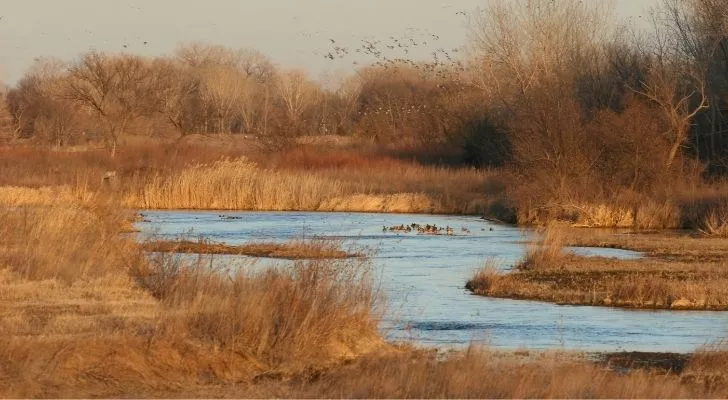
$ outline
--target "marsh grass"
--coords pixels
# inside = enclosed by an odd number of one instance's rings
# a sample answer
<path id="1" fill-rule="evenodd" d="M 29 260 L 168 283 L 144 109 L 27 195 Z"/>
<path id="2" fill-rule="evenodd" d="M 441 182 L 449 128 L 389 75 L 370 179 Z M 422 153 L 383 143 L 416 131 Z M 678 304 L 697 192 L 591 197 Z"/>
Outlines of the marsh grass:
<path id="1" fill-rule="evenodd" d="M 728 199 L 724 199 L 717 204 L 717 205 L 706 212 L 698 228 L 701 233 L 706 236 L 713 237 L 728 238 Z"/>
<path id="2" fill-rule="evenodd" d="M 25 397 L 117 396 L 123 393 L 145 393 L 153 396 L 216 382 L 252 382 L 258 377 L 303 375 L 384 346 L 377 330 L 377 294 L 371 279 L 372 268 L 367 259 L 301 261 L 257 273 L 216 268 L 204 258 L 191 261 L 169 253 L 147 258 L 138 243 L 118 235 L 118 221 L 126 216 L 115 214 L 115 207 L 65 206 L 5 209 L 0 214 L 0 368 L 0 396 Z"/>
<path id="3" fill-rule="evenodd" d="M 230 159 L 208 164 L 201 164 L 168 176 L 157 176 L 146 183 L 142 188 L 126 196 L 126 205 L 130 207 L 164 209 L 225 209 L 281 211 L 295 210 L 308 211 L 340 211 L 420 213 L 476 213 L 485 211 L 496 198 L 483 198 L 483 189 L 495 175 L 477 170 L 459 170 L 436 167 L 427 167 L 398 162 L 392 168 L 377 166 L 370 169 L 343 168 L 303 170 L 283 168 L 271 169 L 262 168 L 247 159 Z"/>
<path id="4" fill-rule="evenodd" d="M 518 356 L 511 353 L 500 353 L 482 348 L 472 347 L 464 351 L 443 358 L 429 352 L 419 351 L 403 351 L 386 355 L 365 356 L 357 362 L 332 371 L 311 384 L 301 385 L 288 392 L 283 390 L 277 395 L 322 398 L 336 397 L 353 398 L 670 398 L 723 396 L 726 390 L 723 384 L 705 385 L 700 382 L 684 382 L 679 375 L 659 371 L 637 370 L 626 373 L 618 373 L 563 353 L 535 353 L 524 356 Z"/>
<path id="5" fill-rule="evenodd" d="M 488 265 L 476 272 L 466 287 L 478 295 L 508 298 L 538 300 L 566 304 L 655 309 L 728 310 L 728 274 L 725 269 L 725 261 L 728 256 L 728 242 L 717 238 L 710 239 L 670 234 L 632 233 L 628 234 L 605 231 L 592 231 L 586 232 L 582 229 L 562 228 L 557 229 L 558 234 L 546 235 L 544 241 L 560 244 L 551 246 L 529 244 L 528 249 L 535 249 L 536 256 L 529 250 L 526 257 L 528 268 L 523 268 L 523 264 L 513 273 L 500 273 Z M 555 250 L 564 244 L 575 246 L 595 246 L 637 250 L 645 253 L 645 258 L 633 260 L 624 260 L 594 257 L 580 257 L 572 254 L 561 255 Z"/>
<path id="6" fill-rule="evenodd" d="M 118 237 L 118 225 L 123 218 L 120 213 L 105 205 L 89 207 L 78 205 L 61 205 L 50 207 L 16 208 L 0 211 L 0 244 L 5 249 L 0 255 L 0 264 L 8 267 L 26 279 L 34 280 L 57 279 L 70 283 L 80 279 L 97 278 L 112 273 L 124 274 L 135 265 L 142 262 L 139 254 L 135 251 L 136 246 L 132 241 Z"/>
<path id="7" fill-rule="evenodd" d="M 117 234 L 119 216 L 106 204 L 90 207 L 17 208 L 3 211 L 0 220 L 2 254 L 0 274 L 0 397 L 331 397 L 430 398 L 455 397 L 726 397 L 725 354 L 704 353 L 680 375 L 640 369 L 619 373 L 571 355 L 531 352 L 497 352 L 484 348 L 473 348 L 444 355 L 432 351 L 385 344 L 376 329 L 381 313 L 378 292 L 373 285 L 371 264 L 367 258 L 300 261 L 258 272 L 214 267 L 206 255 L 195 259 L 165 252 L 147 258 L 139 246 Z M 484 279 L 496 278 L 488 286 L 503 285 L 492 260 Z M 24 243 L 39 233 L 43 239 Z"/>
<path id="8" fill-rule="evenodd" d="M 169 312 L 160 319 L 160 329 L 172 340 L 188 340 L 210 344 L 224 351 L 234 351 L 264 365 L 265 370 L 286 374 L 299 373 L 308 368 L 320 368 L 326 364 L 352 357 L 383 344 L 376 330 L 378 318 L 374 312 L 376 299 L 371 285 L 370 268 L 365 260 L 336 261 L 300 261 L 289 267 L 272 268 L 258 274 L 241 272 L 225 275 L 213 269 L 182 269 L 179 274 L 170 275 L 175 280 L 159 300 Z"/>
<path id="9" fill-rule="evenodd" d="M 556 221 L 537 231 L 537 233 L 542 236 L 540 241 L 533 241 L 527 245 L 526 254 L 525 258 L 517 267 L 523 271 L 538 269 L 543 269 L 557 266 L 558 263 L 563 261 L 568 256 L 564 250 L 565 240 L 565 228 Z"/>
<path id="10" fill-rule="evenodd" d="M 270 242 L 253 242 L 240 245 L 228 245 L 212 242 L 201 238 L 197 241 L 183 240 L 170 241 L 160 240 L 151 240 L 141 244 L 145 251 L 153 252 L 199 254 L 210 254 L 243 255 L 252 257 L 288 259 L 294 260 L 301 259 L 340 259 L 365 256 L 362 252 L 351 253 L 341 249 L 342 241 L 322 239 L 309 239 L 293 240 L 284 243 Z"/>

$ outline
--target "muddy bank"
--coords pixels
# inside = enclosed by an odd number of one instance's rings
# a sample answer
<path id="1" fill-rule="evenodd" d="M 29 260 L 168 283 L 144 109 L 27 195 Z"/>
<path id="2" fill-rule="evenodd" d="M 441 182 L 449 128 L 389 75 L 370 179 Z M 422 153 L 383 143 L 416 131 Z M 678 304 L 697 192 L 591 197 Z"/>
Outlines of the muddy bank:
<path id="1" fill-rule="evenodd" d="M 142 244 L 143 249 L 148 252 L 199 254 L 235 255 L 265 258 L 276 258 L 293 260 L 308 259 L 341 259 L 361 257 L 361 253 L 349 253 L 338 248 L 336 243 L 328 243 L 324 241 L 304 241 L 281 243 L 263 242 L 240 245 L 227 245 L 214 242 L 179 240 L 177 241 L 148 241 Z"/>

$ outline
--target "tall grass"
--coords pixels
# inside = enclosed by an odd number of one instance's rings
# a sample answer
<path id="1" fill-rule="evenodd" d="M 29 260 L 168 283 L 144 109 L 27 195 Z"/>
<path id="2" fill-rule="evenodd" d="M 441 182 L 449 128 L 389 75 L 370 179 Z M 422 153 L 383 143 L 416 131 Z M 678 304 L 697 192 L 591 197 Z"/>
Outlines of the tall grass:
<path id="1" fill-rule="evenodd" d="M 501 354 L 485 349 L 471 348 L 461 353 L 452 355 L 444 360 L 437 360 L 437 356 L 423 352 L 408 351 L 382 356 L 369 356 L 351 365 L 335 370 L 309 385 L 301 385 L 289 395 L 297 397 L 329 398 L 333 397 L 356 398 L 674 398 L 723 396 L 727 394 L 723 381 L 716 381 L 711 385 L 700 381 L 695 382 L 661 371 L 638 370 L 625 373 L 620 373 L 561 354 L 537 354 L 520 358 L 509 354 Z M 725 371 L 722 366 L 717 376 L 723 379 Z"/>
<path id="2" fill-rule="evenodd" d="M 227 209 L 283 211 L 289 210 L 424 213 L 475 213 L 484 210 L 492 199 L 485 199 L 479 191 L 486 183 L 488 175 L 484 172 L 475 170 L 465 171 L 400 164 L 398 169 L 338 169 L 330 170 L 264 169 L 245 159 L 219 161 L 213 164 L 201 164 L 168 177 L 156 177 L 137 192 L 127 197 L 126 204 L 133 207 L 167 209 Z M 471 190 L 467 195 L 457 195 L 449 189 L 458 186 L 463 190 Z"/>
<path id="3" fill-rule="evenodd" d="M 173 274 L 165 264 L 154 264 L 146 279 L 163 272 L 167 281 L 163 283 L 165 290 L 156 291 L 162 304 L 167 311 L 160 319 L 160 328 L 163 336 L 176 341 L 189 341 L 210 344 L 223 351 L 236 352 L 265 365 L 266 370 L 290 373 L 324 365 L 374 349 L 382 343 L 377 331 L 376 298 L 371 279 L 371 267 L 365 259 L 342 261 L 321 260 L 296 262 L 290 267 L 271 268 L 257 275 L 241 271 L 227 275 L 213 268 L 183 266 Z"/>
<path id="4" fill-rule="evenodd" d="M 76 280 L 102 277 L 107 274 L 124 274 L 131 268 L 142 261 L 134 243 L 118 236 L 118 225 L 123 217 L 116 211 L 104 206 L 86 207 L 73 204 L 49 207 L 8 209 L 0 211 L 0 245 L 4 249 L 0 254 L 0 267 L 5 266 L 29 280 L 59 279 L 71 283 Z"/>
<path id="5" fill-rule="evenodd" d="M 541 241 L 534 241 L 527 246 L 526 255 L 524 259 L 518 266 L 519 269 L 524 270 L 542 269 L 554 267 L 557 263 L 563 260 L 567 256 L 563 248 L 566 241 L 565 229 L 558 223 L 554 222 L 537 232 L 542 235 Z"/>
<path id="6" fill-rule="evenodd" d="M 728 198 L 724 198 L 719 201 L 712 207 L 705 211 L 701 221 L 699 222 L 698 229 L 700 232 L 707 236 L 724 238 L 728 238 Z"/>
<path id="7" fill-rule="evenodd" d="M 561 355 L 516 356 L 475 348 L 443 357 L 432 352 L 385 345 L 377 332 L 378 298 L 372 279 L 372 267 L 366 259 L 302 261 L 257 273 L 210 268 L 205 258 L 190 262 L 186 258 L 165 254 L 145 258 L 136 244 L 117 235 L 118 214 L 107 206 L 74 206 L 9 209 L 0 214 L 0 364 L 0 397 L 413 397 L 723 397 L 727 394 L 723 356 L 706 354 L 680 376 L 648 371 L 615 373 L 595 364 Z"/>
<path id="8" fill-rule="evenodd" d="M 226 382 L 251 382 L 258 376 L 301 376 L 384 346 L 377 330 L 377 295 L 372 280 L 372 269 L 367 259 L 302 261 L 257 273 L 216 269 L 205 263 L 191 264 L 173 255 L 160 255 L 162 263 L 145 256 L 138 244 L 117 234 L 121 216 L 106 205 L 65 205 L 56 207 L 14 208 L 0 212 L 0 385 L 0 396 L 40 397 L 61 397 L 99 393 L 116 396 L 141 388 L 167 393 L 180 388 L 196 387 L 207 373 Z"/>

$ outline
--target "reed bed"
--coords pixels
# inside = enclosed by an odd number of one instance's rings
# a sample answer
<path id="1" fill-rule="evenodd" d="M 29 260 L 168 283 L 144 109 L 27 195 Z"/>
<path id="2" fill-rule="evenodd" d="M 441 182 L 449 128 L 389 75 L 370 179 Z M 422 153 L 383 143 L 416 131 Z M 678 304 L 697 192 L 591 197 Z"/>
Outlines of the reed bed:
<path id="1" fill-rule="evenodd" d="M 525 258 L 517 267 L 522 270 L 542 269 L 552 267 L 563 260 L 567 255 L 564 251 L 565 237 L 563 225 L 553 222 L 543 229 L 537 231 L 542 237 L 541 241 L 534 241 L 528 245 Z"/>
<path id="2" fill-rule="evenodd" d="M 212 164 L 201 164 L 171 176 L 154 178 L 140 190 L 127 196 L 125 204 L 130 207 L 161 209 L 224 209 L 280 211 L 298 210 L 309 211 L 343 211 L 421 213 L 475 213 L 486 208 L 488 203 L 476 189 L 485 184 L 487 174 L 478 170 L 463 171 L 415 166 L 407 166 L 397 170 L 313 170 L 263 169 L 245 159 L 219 161 Z M 469 197 L 455 197 L 450 191 L 450 187 L 472 188 Z"/>
<path id="3" fill-rule="evenodd" d="M 278 267 L 259 273 L 213 269 L 208 262 L 191 263 L 168 253 L 149 259 L 137 243 L 118 234 L 118 220 L 127 216 L 115 213 L 116 208 L 104 204 L 90 207 L 84 205 L 6 209 L 0 213 L 0 355 L 0 397 L 112 397 L 133 393 L 156 397 L 182 389 L 203 387 L 213 382 L 250 385 L 265 377 L 301 376 L 384 346 L 377 330 L 378 315 L 370 265 L 367 259 L 300 261 L 289 267 Z"/>
<path id="4" fill-rule="evenodd" d="M 355 363 L 333 371 L 311 384 L 297 386 L 290 390 L 272 388 L 267 392 L 279 397 L 344 398 L 688 398 L 721 397 L 726 394 L 725 384 L 716 377 L 725 378 L 724 366 L 712 369 L 716 376 L 710 384 L 689 365 L 683 375 L 647 370 L 636 370 L 626 373 L 619 373 L 563 353 L 528 353 L 520 357 L 511 353 L 498 353 L 487 349 L 471 348 L 442 360 L 428 352 L 408 351 L 382 356 L 367 356 Z"/>
<path id="5" fill-rule="evenodd" d="M 546 301 L 565 304 L 657 309 L 728 310 L 728 273 L 725 268 L 728 251 L 726 240 L 688 237 L 668 234 L 622 234 L 605 231 L 588 233 L 581 229 L 568 229 L 562 225 L 558 227 L 549 226 L 543 236 L 543 242 L 528 244 L 526 257 L 512 274 L 499 272 L 492 263 L 488 263 L 474 274 L 466 286 L 475 294 L 485 296 Z M 565 253 L 562 245 L 612 247 L 646 252 L 644 259 L 625 260 L 591 257 L 582 257 Z"/>

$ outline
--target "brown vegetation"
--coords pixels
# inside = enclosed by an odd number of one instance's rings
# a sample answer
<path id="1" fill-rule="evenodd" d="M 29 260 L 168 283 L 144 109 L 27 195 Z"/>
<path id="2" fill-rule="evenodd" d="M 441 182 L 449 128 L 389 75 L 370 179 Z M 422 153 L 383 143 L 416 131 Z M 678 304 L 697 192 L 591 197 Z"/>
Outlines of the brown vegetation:
<path id="1" fill-rule="evenodd" d="M 311 80 L 302 71 L 280 69 L 258 51 L 200 44 L 183 45 L 172 55 L 149 58 L 128 54 L 85 53 L 72 63 L 40 60 L 2 99 L 11 119 L 13 142 L 46 146 L 59 151 L 8 150 L 0 184 L 19 186 L 88 185 L 94 192 L 108 173 L 117 174 L 122 197 L 133 207 L 400 212 L 488 213 L 513 223 L 545 225 L 556 219 L 591 227 L 690 228 L 721 237 L 726 235 L 725 201 L 728 142 L 725 112 L 726 65 L 724 7 L 714 0 L 666 1 L 653 13 L 652 29 L 646 38 L 615 32 L 607 4 L 570 0 L 558 5 L 547 0 L 494 2 L 470 20 L 471 41 L 467 59 L 458 60 L 441 48 L 432 63 L 385 57 L 379 43 L 363 41 L 358 51 L 377 60 L 329 88 Z M 199 193 L 189 193 L 191 182 L 210 172 L 214 179 Z M 201 137 L 227 143 L 217 147 L 189 145 L 188 140 Z M 459 168 L 424 167 L 414 160 L 454 165 Z M 133 146 L 141 138 L 166 143 L 158 146 Z M 232 165 L 244 154 L 255 168 Z M 228 182 L 241 186 L 234 192 L 218 193 Z M 336 46 L 329 57 L 344 57 L 349 51 Z M 332 152 L 331 143 L 346 144 L 351 150 Z M 37 164 L 15 162 L 24 153 Z M 496 168 L 495 173 L 465 168 Z"/>
<path id="2" fill-rule="evenodd" d="M 556 228 L 550 227 L 542 244 L 537 246 L 535 251 L 529 251 L 527 258 L 514 272 L 506 274 L 500 273 L 491 265 L 485 267 L 468 282 L 467 287 L 478 295 L 547 301 L 557 303 L 638 308 L 687 309 L 698 310 L 728 310 L 728 275 L 725 268 L 728 257 L 728 244 L 725 240 L 698 238 L 674 234 L 655 234 L 595 232 L 586 233 L 583 229 L 569 231 L 562 227 L 559 233 L 552 233 Z M 561 248 L 565 244 L 580 246 L 609 247 L 641 251 L 646 252 L 645 259 L 629 260 L 607 259 L 595 257 L 580 257 L 567 253 Z"/>
<path id="3" fill-rule="evenodd" d="M 497 194 L 491 199 L 483 198 L 483 194 L 497 177 L 484 171 L 474 170 L 456 170 L 445 168 L 419 166 L 408 163 L 395 163 L 396 167 L 348 168 L 306 170 L 290 169 L 263 169 L 245 159 L 219 161 L 211 165 L 198 165 L 170 176 L 154 178 L 137 192 L 129 195 L 125 202 L 130 207 L 165 209 L 295 210 L 316 211 L 348 211 L 414 213 L 473 213 L 486 212 L 491 204 L 498 201 Z"/>
<path id="4" fill-rule="evenodd" d="M 156 396 L 218 384 L 249 385 L 260 379 L 305 376 L 329 365 L 382 346 L 376 327 L 375 301 L 367 260 L 298 262 L 291 268 L 272 269 L 258 275 L 241 272 L 229 274 L 201 265 L 187 265 L 170 255 L 148 260 L 134 241 L 118 236 L 115 213 L 111 209 L 63 206 L 51 208 L 15 208 L 0 214 L 2 237 L 0 314 L 1 352 L 0 395 L 17 397 L 115 396 L 134 393 Z"/>
<path id="5" fill-rule="evenodd" d="M 16 208 L 0 213 L 3 255 L 0 261 L 0 397 L 372 397 L 641 397 L 724 397 L 728 392 L 723 352 L 701 352 L 680 371 L 637 369 L 619 373 L 571 354 L 529 352 L 503 353 L 475 348 L 442 356 L 433 352 L 384 344 L 376 330 L 378 321 L 369 265 L 366 259 L 299 261 L 290 269 L 277 267 L 256 275 L 211 269 L 204 260 L 192 265 L 168 253 L 147 259 L 135 243 L 116 234 L 118 220 L 111 207 L 63 205 L 51 208 Z"/>
<path id="6" fill-rule="evenodd" d="M 184 240 L 172 241 L 149 240 L 143 243 L 142 247 L 146 252 L 205 254 L 243 255 L 252 257 L 290 259 L 294 260 L 307 259 L 341 259 L 362 256 L 358 254 L 351 254 L 341 249 L 338 242 L 323 239 L 315 240 L 300 240 L 283 243 L 265 242 L 256 242 L 239 245 L 228 245 L 202 240 L 195 241 Z"/>

